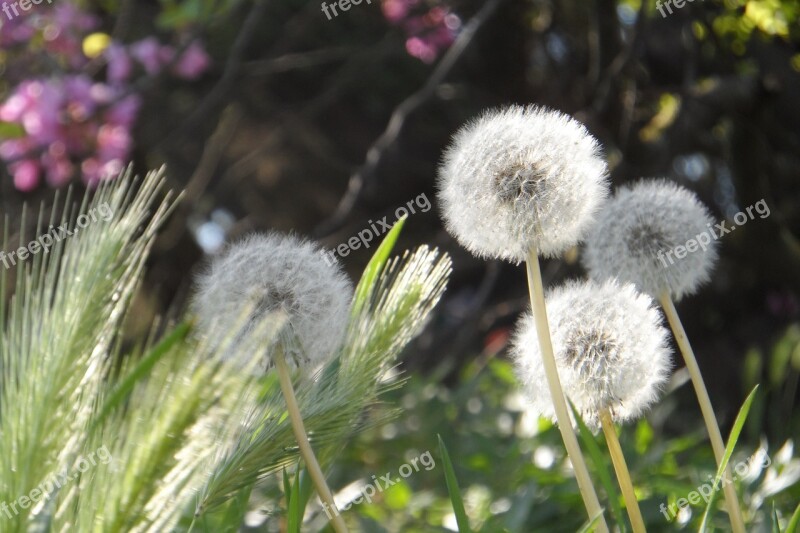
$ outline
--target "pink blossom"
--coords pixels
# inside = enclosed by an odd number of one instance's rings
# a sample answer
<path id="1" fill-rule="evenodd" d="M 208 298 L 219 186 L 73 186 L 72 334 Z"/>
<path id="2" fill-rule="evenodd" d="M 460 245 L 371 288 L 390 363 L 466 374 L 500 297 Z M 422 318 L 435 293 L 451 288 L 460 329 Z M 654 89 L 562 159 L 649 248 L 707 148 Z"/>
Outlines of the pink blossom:
<path id="1" fill-rule="evenodd" d="M 142 65 L 148 74 L 153 75 L 158 74 L 163 67 L 161 46 L 155 37 L 148 37 L 135 43 L 130 46 L 131 55 Z"/>
<path id="2" fill-rule="evenodd" d="M 63 2 L 56 5 L 52 8 L 53 15 L 52 20 L 55 24 L 63 28 L 67 28 L 76 32 L 87 32 L 97 27 L 99 20 L 94 16 L 87 12 L 82 10 L 72 3 Z"/>
<path id="3" fill-rule="evenodd" d="M 81 122 L 87 120 L 94 111 L 98 103 L 92 95 L 93 82 L 89 77 L 82 75 L 66 77 L 63 82 L 63 90 L 64 103 L 62 104 L 69 118 L 77 122 Z"/>
<path id="4" fill-rule="evenodd" d="M 28 154 L 33 151 L 34 147 L 29 137 L 18 139 L 11 139 L 1 142 L 0 143 L 0 158 L 7 160 L 16 160 Z"/>
<path id="5" fill-rule="evenodd" d="M 33 82 L 24 88 L 25 94 L 30 100 L 29 104 L 21 116 L 20 121 L 28 135 L 36 142 L 42 144 L 53 142 L 57 138 L 59 123 L 59 110 L 62 100 L 62 93 L 50 83 Z"/>
<path id="6" fill-rule="evenodd" d="M 182 78 L 192 80 L 198 78 L 201 74 L 207 70 L 211 62 L 210 58 L 198 41 L 193 41 L 186 49 L 180 57 L 174 68 L 175 74 Z"/>
<path id="7" fill-rule="evenodd" d="M 127 157 L 132 145 L 132 140 L 127 128 L 120 126 L 107 125 L 100 126 L 97 137 L 97 154 L 103 160 L 107 161 L 115 159 L 119 159 Z"/>
<path id="8" fill-rule="evenodd" d="M 411 9 L 418 4 L 418 0 L 385 0 L 382 5 L 382 10 L 386 19 L 393 23 L 398 23 L 407 17 Z"/>
<path id="9" fill-rule="evenodd" d="M 437 49 L 424 40 L 418 37 L 412 37 L 406 40 L 406 49 L 410 56 L 416 57 L 426 63 L 431 63 L 437 58 Z"/>
<path id="10" fill-rule="evenodd" d="M 49 151 L 42 156 L 42 164 L 45 170 L 45 175 L 47 183 L 52 187 L 61 187 L 68 184 L 73 175 L 74 171 L 72 163 L 66 158 L 64 153 L 58 153 L 54 154 Z"/>
<path id="11" fill-rule="evenodd" d="M 36 188 L 39 182 L 40 170 L 37 160 L 27 159 L 10 165 L 10 170 L 13 176 L 15 187 L 19 190 L 25 192 L 29 192 Z"/>
<path id="12" fill-rule="evenodd" d="M 15 122 L 19 120 L 30 105 L 30 100 L 23 94 L 19 92 L 15 92 L 4 104 L 0 105 L 0 120 L 7 122 Z"/>
<path id="13" fill-rule="evenodd" d="M 138 95 L 132 94 L 112 104 L 105 115 L 107 122 L 121 125 L 129 128 L 133 126 L 141 106 L 141 99 Z"/>
<path id="14" fill-rule="evenodd" d="M 106 113 L 106 120 L 112 123 L 122 125 L 131 128 L 135 121 L 141 106 L 141 99 L 138 95 L 132 94 L 113 104 Z"/>
<path id="15" fill-rule="evenodd" d="M 171 63 L 174 59 L 176 54 L 175 50 L 172 46 L 168 45 L 161 45 L 158 51 L 158 58 L 162 66 L 162 68 L 167 65 Z"/>
<path id="16" fill-rule="evenodd" d="M 461 22 L 458 16 L 453 14 L 447 6 L 440 2 L 426 10 L 414 9 L 420 6 L 419 0 L 384 0 L 382 5 L 384 16 L 393 24 L 401 26 L 406 35 L 406 49 L 409 54 L 427 63 L 431 63 L 454 42 L 456 36 L 461 27 Z"/>
<path id="17" fill-rule="evenodd" d="M 23 43 L 28 41 L 36 34 L 36 29 L 20 17 L 17 17 L 10 20 L 3 20 L 0 29 L 0 46 L 5 48 L 17 44 Z"/>
<path id="18" fill-rule="evenodd" d="M 86 185 L 92 187 L 97 185 L 102 181 L 116 177 L 124 167 L 123 161 L 116 159 L 109 161 L 104 161 L 96 157 L 92 157 L 83 161 L 81 165 L 82 179 Z"/>
<path id="19" fill-rule="evenodd" d="M 73 68 L 79 68 L 86 64 L 88 60 L 82 53 L 82 39 L 84 34 L 98 26 L 100 20 L 70 3 L 62 2 L 43 13 L 41 26 L 44 39 L 44 47 L 49 53 L 62 55 Z"/>
<path id="20" fill-rule="evenodd" d="M 111 43 L 105 51 L 104 55 L 107 61 L 107 78 L 109 82 L 115 84 L 125 82 L 130 78 L 133 68 L 133 63 L 129 54 L 125 47 L 117 43 Z"/>

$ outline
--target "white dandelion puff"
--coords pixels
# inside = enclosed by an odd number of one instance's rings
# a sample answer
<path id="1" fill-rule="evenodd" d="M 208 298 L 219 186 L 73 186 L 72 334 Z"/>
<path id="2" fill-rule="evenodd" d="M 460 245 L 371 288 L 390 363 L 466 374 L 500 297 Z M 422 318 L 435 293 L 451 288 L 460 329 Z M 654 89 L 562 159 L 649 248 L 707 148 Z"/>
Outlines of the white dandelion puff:
<path id="1" fill-rule="evenodd" d="M 658 397 L 670 371 L 670 351 L 667 344 L 668 330 L 662 325 L 661 316 L 648 296 L 637 292 L 632 284 L 620 285 L 613 280 L 601 284 L 589 281 L 569 283 L 552 291 L 547 297 L 547 308 L 552 330 L 552 343 L 564 392 L 590 427 L 600 428 L 599 414 L 607 409 L 617 423 L 639 418 Z M 513 354 L 518 374 L 534 410 L 555 421 L 555 414 L 547 383 L 533 317 L 527 313 L 520 321 L 513 342 Z"/>
<path id="2" fill-rule="evenodd" d="M 241 343 L 234 343 L 236 356 L 251 357 L 257 354 L 245 354 L 240 352 L 255 349 L 264 359 L 264 366 L 269 367 L 272 363 L 270 354 L 275 345 L 254 346 L 250 334 L 281 311 L 286 314 L 287 322 L 278 339 L 280 347 L 289 363 L 309 370 L 318 368 L 341 347 L 348 321 L 350 304 L 353 292 L 350 281 L 337 264 L 330 266 L 326 263 L 318 246 L 295 237 L 273 233 L 252 235 L 233 245 L 212 260 L 206 270 L 196 279 L 197 290 L 191 307 L 197 318 L 197 328 L 209 336 L 221 339 L 235 329 L 237 339 L 250 339 Z M 251 313 L 243 323 L 242 312 L 247 310 Z"/>
<path id="3" fill-rule="evenodd" d="M 446 227 L 462 245 L 476 255 L 519 262 L 525 260 L 534 246 L 543 257 L 555 257 L 581 241 L 595 213 L 608 193 L 607 168 L 598 143 L 579 122 L 562 113 L 537 106 L 511 106 L 504 109 L 488 111 L 458 131 L 446 152 L 439 170 L 439 195 Z"/>
<path id="4" fill-rule="evenodd" d="M 583 261 L 593 279 L 617 278 L 622 281 L 634 283 L 642 291 L 658 298 L 666 290 L 675 301 L 693 293 L 708 280 L 718 255 L 712 227 L 713 221 L 707 209 L 692 192 L 667 180 L 643 180 L 630 187 L 621 187 L 613 199 L 604 206 L 588 236 Z M 681 259 L 675 254 L 680 251 Z"/>
<path id="5" fill-rule="evenodd" d="M 198 291 L 192 305 L 200 329 L 212 338 L 226 339 L 234 330 L 235 340 L 232 347 L 226 347 L 237 361 L 252 356 L 262 357 L 265 368 L 274 366 L 287 407 L 287 412 L 303 460 L 322 501 L 336 509 L 333 497 L 309 440 L 292 381 L 289 363 L 311 375 L 341 347 L 349 318 L 353 289 L 350 281 L 337 265 L 328 265 L 319 246 L 295 237 L 272 233 L 264 235 L 253 235 L 233 245 L 213 259 L 208 269 L 197 280 Z M 263 335 L 265 323 L 284 320 L 278 337 Z M 341 516 L 335 515 L 330 520 L 336 533 L 347 533 L 347 528 Z M 251 313 L 242 327 L 242 312 Z"/>

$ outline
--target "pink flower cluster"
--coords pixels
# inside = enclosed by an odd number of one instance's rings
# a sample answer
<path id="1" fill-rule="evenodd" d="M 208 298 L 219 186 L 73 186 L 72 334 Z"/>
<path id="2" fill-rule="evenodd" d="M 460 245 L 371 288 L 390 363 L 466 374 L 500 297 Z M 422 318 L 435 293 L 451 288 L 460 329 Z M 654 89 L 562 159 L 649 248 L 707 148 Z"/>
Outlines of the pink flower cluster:
<path id="1" fill-rule="evenodd" d="M 83 38 L 100 24 L 97 18 L 67 2 L 4 22 L 0 28 L 0 46 L 10 54 L 20 52 L 7 62 L 8 78 L 19 80 L 5 100 L 0 103 L 0 122 L 16 124 L 22 135 L 0 138 L 0 159 L 6 163 L 17 189 L 30 192 L 44 180 L 49 186 L 60 187 L 79 175 L 89 187 L 104 179 L 116 176 L 129 159 L 133 145 L 132 133 L 142 102 L 131 83 L 136 75 L 157 76 L 165 73 L 184 79 L 196 79 L 210 67 L 210 58 L 197 40 L 180 49 L 161 44 L 155 37 L 148 37 L 129 45 L 113 42 L 106 48 L 101 59 L 105 64 L 106 81 L 98 81 L 83 71 L 91 69 L 93 73 L 100 64 L 83 55 Z M 51 75 L 31 77 L 29 72 L 51 71 Z"/>
<path id="2" fill-rule="evenodd" d="M 155 37 L 149 37 L 128 46 L 113 42 L 105 51 L 108 68 L 107 72 L 108 82 L 117 84 L 128 82 L 138 62 L 146 74 L 152 76 L 160 74 L 168 67 L 170 73 L 180 78 L 191 80 L 196 79 L 210 67 L 210 58 L 198 41 L 191 42 L 180 54 L 176 59 L 178 53 L 174 47 L 166 45 L 161 45 Z"/>
<path id="3" fill-rule="evenodd" d="M 124 95 L 121 88 L 93 81 L 86 75 L 80 74 L 42 80 L 27 80 L 18 85 L 12 94 L 0 107 L 0 121 L 20 124 L 26 134 L 20 138 L 6 140 L 0 144 L 0 158 L 8 162 L 17 189 L 28 192 L 38 186 L 43 174 L 49 186 L 58 187 L 68 183 L 79 168 L 85 182 L 93 186 L 105 176 L 116 175 L 121 171 L 130 152 L 132 144 L 131 133 L 140 105 L 140 97 L 135 94 Z"/>
<path id="4" fill-rule="evenodd" d="M 383 0 L 382 7 L 385 18 L 393 24 L 402 27 L 407 36 L 406 43 L 406 50 L 410 55 L 419 59 L 426 63 L 431 63 L 445 50 L 453 43 L 461 27 L 461 19 L 446 6 L 438 2 L 426 3 L 421 0 Z"/>

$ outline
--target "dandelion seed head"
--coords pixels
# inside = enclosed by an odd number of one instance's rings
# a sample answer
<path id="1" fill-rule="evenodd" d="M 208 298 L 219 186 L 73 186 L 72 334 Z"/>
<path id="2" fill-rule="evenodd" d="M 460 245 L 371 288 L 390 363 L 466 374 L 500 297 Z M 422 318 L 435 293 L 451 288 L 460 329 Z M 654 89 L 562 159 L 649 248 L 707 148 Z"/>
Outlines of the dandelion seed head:
<path id="1" fill-rule="evenodd" d="M 439 169 L 438 188 L 446 228 L 460 243 L 477 256 L 503 259 L 518 263 L 526 259 L 534 244 L 543 257 L 557 256 L 581 241 L 595 213 L 607 195 L 607 166 L 601 155 L 599 145 L 582 124 L 562 113 L 537 106 L 511 106 L 503 109 L 488 111 L 456 133 Z"/>
<path id="2" fill-rule="evenodd" d="M 293 236 L 272 233 L 252 235 L 234 244 L 212 259 L 208 267 L 196 280 L 196 292 L 191 307 L 197 318 L 197 327 L 211 338 L 221 339 L 234 330 L 240 342 L 234 342 L 231 356 L 249 356 L 239 352 L 251 350 L 263 356 L 265 368 L 270 366 L 272 349 L 280 348 L 291 365 L 309 370 L 318 368 L 341 347 L 347 323 L 353 290 L 351 283 L 338 264 L 329 265 L 316 245 Z M 253 341 L 253 333 L 264 331 L 263 322 L 273 320 L 277 313 L 285 314 L 287 322 L 277 339 Z M 248 317 L 241 317 L 244 310 L 250 311 Z"/>
<path id="3" fill-rule="evenodd" d="M 548 295 L 546 302 L 554 352 L 561 382 L 565 393 L 589 427 L 599 428 L 599 411 L 608 408 L 614 421 L 620 423 L 638 418 L 656 401 L 669 374 L 671 354 L 667 343 L 668 333 L 650 297 L 637 292 L 632 284 L 620 285 L 614 280 L 603 282 L 572 282 L 554 290 Z M 511 346 L 517 372 L 534 411 L 555 421 L 555 414 L 541 357 L 536 327 L 531 314 L 525 314 L 519 323 Z"/>
<path id="4" fill-rule="evenodd" d="M 713 218 L 694 193 L 667 180 L 643 180 L 630 187 L 621 187 L 613 199 L 605 204 L 587 238 L 583 261 L 592 278 L 600 280 L 614 278 L 633 283 L 642 291 L 656 298 L 665 289 L 675 301 L 695 292 L 709 277 L 718 256 L 717 243 L 712 233 Z M 679 259 L 675 254 L 677 246 L 686 247 L 690 241 L 697 240 L 700 235 L 706 235 L 707 245 L 686 253 L 685 257 Z"/>

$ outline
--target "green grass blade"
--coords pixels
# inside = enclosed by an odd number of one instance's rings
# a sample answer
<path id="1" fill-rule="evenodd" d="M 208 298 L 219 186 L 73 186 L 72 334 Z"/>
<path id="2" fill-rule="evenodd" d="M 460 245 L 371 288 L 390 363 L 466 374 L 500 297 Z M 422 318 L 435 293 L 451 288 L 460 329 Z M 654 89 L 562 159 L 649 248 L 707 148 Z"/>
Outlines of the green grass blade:
<path id="1" fill-rule="evenodd" d="M 439 447 L 445 473 L 446 484 L 450 497 L 460 533 L 470 533 L 471 531 L 468 518 L 466 514 L 462 498 L 455 473 L 445 445 L 440 435 L 437 435 L 439 443 Z"/>
<path id="2" fill-rule="evenodd" d="M 185 340 L 190 330 L 189 323 L 184 323 L 177 326 L 174 331 L 150 351 L 116 387 L 104 403 L 102 409 L 93 420 L 93 427 L 99 426 L 109 414 L 122 404 L 134 388 L 137 383 L 148 376 L 156 363 L 178 343 Z"/>
<path id="3" fill-rule="evenodd" d="M 223 520 L 225 527 L 225 533 L 236 533 L 239 529 L 244 520 L 248 510 L 248 506 L 253 487 L 253 484 L 240 490 L 236 497 L 231 500 Z"/>
<path id="4" fill-rule="evenodd" d="M 800 505 L 799 503 L 784 533 L 797 533 L 798 529 L 800 525 Z"/>
<path id="5" fill-rule="evenodd" d="M 598 477 L 607 494 L 611 508 L 611 512 L 622 533 L 627 531 L 627 523 L 620 504 L 620 497 L 615 484 L 608 468 L 608 463 L 592 433 L 588 428 L 570 401 L 570 403 L 573 413 L 578 424 L 580 437 L 585 447 L 594 466 L 594 470 Z M 588 525 L 594 524 L 595 520 L 592 520 Z"/>
<path id="6" fill-rule="evenodd" d="M 387 262 L 406 220 L 406 216 L 396 222 L 383 240 L 365 269 L 361 279 L 355 292 L 352 315 L 357 316 L 360 312 L 365 304 L 370 291 Z"/>
<path id="7" fill-rule="evenodd" d="M 291 486 L 290 479 L 286 471 L 285 466 L 282 470 L 282 476 L 284 493 L 286 501 L 287 509 L 288 509 L 291 499 Z"/>
<path id="8" fill-rule="evenodd" d="M 299 506 L 301 519 L 305 514 L 305 510 L 310 499 L 314 489 L 312 481 L 306 469 L 302 469 L 299 482 L 299 497 L 300 501 Z"/>
<path id="9" fill-rule="evenodd" d="M 711 511 L 714 507 L 719 494 L 720 483 L 737 442 L 758 389 L 758 385 L 756 385 L 746 399 L 743 404 L 737 416 L 728 441 L 722 461 L 717 471 L 714 484 L 712 490 L 712 495 L 705 510 L 701 524 L 699 529 L 699 533 L 705 533 L 708 527 Z"/>
<path id="10" fill-rule="evenodd" d="M 300 533 L 300 528 L 302 521 L 300 489 L 301 470 L 298 464 L 294 482 L 291 487 L 291 496 L 287 496 L 288 500 L 287 527 L 287 533 Z"/>
<path id="11" fill-rule="evenodd" d="M 590 531 L 594 531 L 594 528 L 599 521 L 603 515 L 602 509 L 601 512 L 597 514 L 591 519 L 584 524 L 578 531 L 577 533 L 589 533 Z"/>

